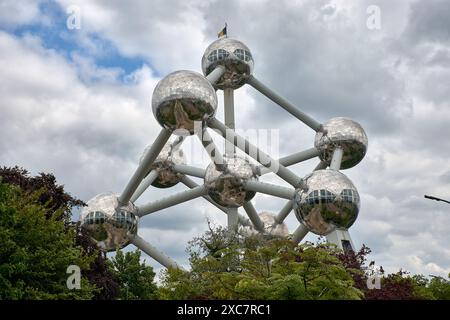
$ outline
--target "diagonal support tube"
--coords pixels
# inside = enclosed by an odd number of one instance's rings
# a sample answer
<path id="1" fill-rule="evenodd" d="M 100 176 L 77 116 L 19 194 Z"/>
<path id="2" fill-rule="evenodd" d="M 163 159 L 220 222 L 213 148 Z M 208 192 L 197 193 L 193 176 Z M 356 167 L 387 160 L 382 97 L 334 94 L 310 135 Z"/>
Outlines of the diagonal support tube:
<path id="1" fill-rule="evenodd" d="M 302 239 L 306 236 L 309 231 L 303 224 L 300 224 L 299 226 L 294 232 L 291 240 L 295 243 L 297 244 L 301 242 Z"/>
<path id="2" fill-rule="evenodd" d="M 294 198 L 295 194 L 295 190 L 288 188 L 268 183 L 257 181 L 253 181 L 250 180 L 242 182 L 245 189 L 250 191 L 259 192 L 270 195 L 290 200 Z"/>
<path id="3" fill-rule="evenodd" d="M 243 207 L 247 214 L 249 218 L 252 222 L 256 230 L 263 232 L 265 231 L 264 224 L 261 220 L 255 209 L 253 205 L 250 201 L 248 201 L 244 203 Z"/>
<path id="4" fill-rule="evenodd" d="M 133 194 L 130 200 L 130 201 L 134 203 L 151 184 L 155 181 L 159 174 L 157 170 L 152 170 L 142 181 L 139 185 L 135 192 Z"/>
<path id="5" fill-rule="evenodd" d="M 176 262 L 166 255 L 157 249 L 138 235 L 128 235 L 132 244 L 133 244 L 138 248 L 165 267 L 168 268 L 178 269 L 182 269 Z"/>
<path id="6" fill-rule="evenodd" d="M 293 200 L 291 200 L 286 203 L 275 218 L 275 225 L 283 223 L 286 218 L 292 210 L 293 208 Z"/>
<path id="7" fill-rule="evenodd" d="M 315 168 L 313 171 L 321 170 L 326 169 L 328 165 L 325 161 L 321 161 Z"/>
<path id="8" fill-rule="evenodd" d="M 220 210 L 227 214 L 228 214 L 228 208 L 222 206 L 216 203 L 210 196 L 204 194 L 203 198 L 215 206 Z M 193 189 L 199 186 L 198 184 L 193 181 L 193 180 L 186 176 L 184 176 L 181 180 L 181 182 L 191 189 Z M 243 216 L 239 214 L 238 217 L 239 223 L 244 226 L 251 226 L 251 224 L 249 220 Z"/>
<path id="9" fill-rule="evenodd" d="M 201 168 L 191 166 L 187 165 L 174 165 L 172 168 L 175 172 L 200 178 L 204 178 L 205 174 L 205 170 Z"/>
<path id="10" fill-rule="evenodd" d="M 295 106 L 287 100 L 281 97 L 280 95 L 273 91 L 258 80 L 254 76 L 250 76 L 247 80 L 247 83 L 264 95 L 271 100 L 280 106 L 295 117 L 304 123 L 317 132 L 321 129 L 321 124 L 306 114 L 301 111 Z"/>
<path id="11" fill-rule="evenodd" d="M 135 172 L 125 188 L 119 197 L 119 203 L 123 205 L 127 204 L 130 200 L 133 194 L 136 190 L 141 182 L 150 170 L 152 164 L 170 137 L 172 133 L 166 129 L 162 129 L 159 134 L 155 141 L 152 145 L 150 149 L 145 155 L 142 161 Z"/>
<path id="12" fill-rule="evenodd" d="M 232 130 L 216 119 L 214 118 L 209 121 L 209 126 L 214 129 L 218 130 L 223 137 L 228 141 L 233 143 L 235 146 L 243 151 L 248 155 L 253 158 L 261 164 L 269 169 L 291 185 L 297 187 L 301 183 L 301 179 L 288 169 L 280 164 L 275 160 L 242 137 L 238 135 Z"/>
<path id="13" fill-rule="evenodd" d="M 320 152 L 314 147 L 312 148 L 298 152 L 288 156 L 280 158 L 278 161 L 280 164 L 286 167 L 305 161 L 311 159 L 320 155 Z M 270 172 L 270 170 L 262 166 L 258 167 L 260 168 L 261 175 L 266 174 Z"/>
<path id="14" fill-rule="evenodd" d="M 140 217 L 178 204 L 206 195 L 207 191 L 206 186 L 202 185 L 190 190 L 183 191 L 178 193 L 156 201 L 140 206 L 138 206 L 137 215 Z"/>
<path id="15" fill-rule="evenodd" d="M 206 76 L 210 83 L 214 85 L 222 76 L 225 72 L 226 70 L 224 66 L 218 65 L 215 69 Z"/>
<path id="16" fill-rule="evenodd" d="M 220 151 L 216 145 L 215 144 L 212 138 L 207 130 L 207 128 L 202 128 L 202 130 L 197 134 L 208 155 L 214 163 L 219 170 L 223 169 L 225 165 L 225 163 L 222 155 Z"/>

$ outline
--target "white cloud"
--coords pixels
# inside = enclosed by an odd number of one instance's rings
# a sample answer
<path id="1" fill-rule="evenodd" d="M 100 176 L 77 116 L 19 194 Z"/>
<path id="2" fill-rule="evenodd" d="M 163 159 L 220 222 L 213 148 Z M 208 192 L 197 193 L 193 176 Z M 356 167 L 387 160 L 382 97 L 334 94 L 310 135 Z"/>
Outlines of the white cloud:
<path id="1" fill-rule="evenodd" d="M 38 21 L 40 17 L 39 2 L 32 0 L 17 1 L 13 0 L 2 0 L 0 3 L 0 27 L 13 28 L 22 25 L 30 24 Z"/>

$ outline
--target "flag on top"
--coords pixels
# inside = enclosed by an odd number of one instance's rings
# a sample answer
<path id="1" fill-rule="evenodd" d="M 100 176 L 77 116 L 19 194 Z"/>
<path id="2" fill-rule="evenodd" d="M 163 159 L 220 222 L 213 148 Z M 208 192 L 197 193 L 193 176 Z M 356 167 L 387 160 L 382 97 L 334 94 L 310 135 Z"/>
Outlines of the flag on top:
<path id="1" fill-rule="evenodd" d="M 218 38 L 220 38 L 224 36 L 227 37 L 227 25 L 225 22 L 225 26 L 218 34 Z"/>

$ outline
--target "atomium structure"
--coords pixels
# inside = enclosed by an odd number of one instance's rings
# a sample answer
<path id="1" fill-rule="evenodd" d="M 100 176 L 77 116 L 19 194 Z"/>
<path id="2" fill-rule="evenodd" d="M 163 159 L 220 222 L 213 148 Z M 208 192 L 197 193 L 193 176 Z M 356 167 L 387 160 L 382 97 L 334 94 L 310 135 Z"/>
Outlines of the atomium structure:
<path id="1" fill-rule="evenodd" d="M 200 197 L 210 202 L 227 215 L 228 227 L 236 229 L 241 226 L 251 233 L 262 233 L 270 236 L 288 237 L 297 244 L 310 232 L 323 236 L 343 250 L 353 249 L 353 244 L 348 230 L 356 221 L 360 207 L 360 197 L 353 183 L 340 170 L 351 168 L 360 162 L 366 154 L 368 142 L 365 132 L 357 122 L 346 118 L 333 118 L 321 124 L 304 113 L 297 107 L 264 85 L 253 75 L 254 63 L 250 49 L 240 41 L 224 37 L 213 42 L 206 50 L 202 59 L 202 74 L 185 70 L 173 72 L 162 79 L 155 87 L 152 98 L 152 111 L 162 129 L 151 145 L 146 148 L 135 172 L 120 195 L 110 193 L 100 194 L 89 201 L 81 214 L 82 230 L 90 235 L 101 250 L 110 251 L 122 248 L 132 243 L 164 266 L 170 268 L 179 268 L 178 264 L 138 235 L 138 221 L 145 216 L 166 208 Z M 314 147 L 277 159 L 272 158 L 235 132 L 234 91 L 244 85 L 249 85 L 316 132 Z M 191 166 L 186 163 L 182 148 L 183 140 L 198 136 L 212 161 L 206 169 Z M 168 188 L 183 183 L 188 190 L 142 205 L 135 206 L 135 201 L 151 186 L 158 188 Z M 257 192 L 285 199 L 286 203 L 277 214 L 265 212 L 258 213 L 251 201 Z M 287 167 L 316 157 L 321 159 L 313 172 L 304 177 L 299 177 Z M 259 181 L 261 176 L 271 172 L 275 173 L 291 186 L 286 187 Z M 216 90 L 224 90 L 224 124 L 215 117 L 218 106 Z M 225 139 L 225 154 L 220 153 L 207 129 L 213 129 Z M 291 234 L 284 223 L 285 218 L 293 211 L 299 222 L 298 228 Z M 202 178 L 204 183 L 200 186 L 188 176 Z M 246 157 L 236 154 L 236 148 L 240 149 Z M 250 157 L 259 162 L 258 166 L 249 161 Z M 241 207 L 246 215 L 238 212 Z M 173 134 L 177 138 L 168 141 Z"/>

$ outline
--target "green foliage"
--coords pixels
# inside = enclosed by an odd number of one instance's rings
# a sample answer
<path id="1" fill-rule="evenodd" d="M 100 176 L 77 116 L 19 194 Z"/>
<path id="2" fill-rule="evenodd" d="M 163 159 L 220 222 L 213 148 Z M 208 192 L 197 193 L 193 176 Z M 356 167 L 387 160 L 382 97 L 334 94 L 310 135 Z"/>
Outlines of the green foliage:
<path id="1" fill-rule="evenodd" d="M 70 229 L 76 228 L 76 245 L 82 249 L 88 256 L 95 256 L 95 260 L 91 264 L 89 270 L 83 270 L 83 274 L 88 279 L 90 283 L 99 289 L 94 292 L 94 299 L 99 300 L 113 299 L 117 297 L 119 292 L 118 285 L 106 265 L 106 255 L 99 251 L 97 247 L 90 237 L 82 233 L 79 227 L 75 225 L 71 219 L 72 215 L 71 210 L 75 207 L 85 206 L 84 202 L 72 196 L 64 190 L 63 186 L 57 184 L 56 179 L 51 173 L 41 173 L 37 176 L 31 176 L 27 170 L 16 166 L 14 167 L 0 167 L 0 178 L 3 183 L 18 186 L 22 191 L 23 195 L 27 195 L 35 193 L 40 194 L 37 198 L 37 202 L 46 208 L 46 219 L 53 218 L 64 222 L 65 226 Z"/>
<path id="2" fill-rule="evenodd" d="M 118 283 L 120 288 L 119 299 L 129 300 L 144 299 L 155 299 L 157 295 L 157 288 L 154 282 L 155 274 L 152 267 L 140 262 L 141 251 L 137 250 L 133 252 L 127 252 L 124 254 L 121 250 L 117 250 L 115 257 L 108 260 L 108 266 L 111 272 Z"/>
<path id="3" fill-rule="evenodd" d="M 445 278 L 437 276 L 432 276 L 429 278 L 427 278 L 422 275 L 415 275 L 410 278 L 413 283 L 414 291 L 415 294 L 418 299 L 444 300 L 450 300 L 450 280 L 446 280 Z"/>
<path id="4" fill-rule="evenodd" d="M 42 195 L 40 192 L 24 193 L 17 187 L 5 184 L 0 182 L 0 244 L 0 299 L 91 299 L 96 289 L 83 277 L 81 283 L 81 290 L 69 290 L 66 285 L 67 277 L 66 270 L 69 265 L 77 265 L 83 270 L 87 270 L 93 259 L 89 256 L 84 254 L 82 249 L 75 245 L 75 229 L 66 227 L 62 218 L 65 213 L 63 208 L 56 210 L 42 204 L 40 200 Z M 49 215 L 49 210 L 54 211 Z"/>
<path id="5" fill-rule="evenodd" d="M 57 211 L 59 219 L 65 221 L 65 223 L 70 223 L 71 213 L 71 208 L 85 206 L 84 202 L 73 197 L 65 191 L 63 186 L 57 184 L 55 176 L 50 173 L 41 173 L 37 176 L 30 176 L 28 171 L 22 168 L 16 167 L 0 167 L 0 176 L 3 183 L 17 186 L 22 190 L 24 194 L 30 194 L 39 191 L 38 203 L 46 207 L 47 211 L 47 216 L 49 217 Z"/>
<path id="6" fill-rule="evenodd" d="M 246 237 L 238 233 L 230 232 L 226 229 L 219 228 L 215 230 L 210 229 L 204 236 L 194 240 L 188 250 L 190 254 L 191 271 L 169 270 L 164 274 L 160 294 L 162 299 L 362 299 L 362 292 L 354 287 L 352 277 L 335 254 L 336 249 L 327 245 L 317 245 L 307 244 L 298 246 L 287 240 L 274 238 L 268 239 L 258 236 Z"/>

